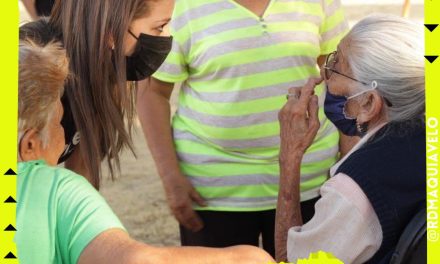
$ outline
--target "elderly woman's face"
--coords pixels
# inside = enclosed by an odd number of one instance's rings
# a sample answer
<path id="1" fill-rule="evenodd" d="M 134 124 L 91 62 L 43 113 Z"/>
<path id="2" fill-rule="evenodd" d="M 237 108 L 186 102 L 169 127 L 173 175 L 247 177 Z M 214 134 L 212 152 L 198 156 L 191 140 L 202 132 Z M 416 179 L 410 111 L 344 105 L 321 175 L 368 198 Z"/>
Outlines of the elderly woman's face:
<path id="1" fill-rule="evenodd" d="M 349 97 L 353 95 L 358 92 L 356 89 L 357 84 L 355 80 L 351 79 L 352 73 L 346 57 L 344 51 L 346 48 L 346 40 L 342 40 L 334 54 L 329 55 L 326 64 L 321 67 L 321 75 L 325 81 L 328 89 L 330 93 L 336 95 L 340 96 Z M 352 99 L 347 101 L 345 108 L 346 113 L 352 117 L 356 117 L 358 111 L 359 105 L 355 103 L 356 99 Z M 325 70 L 325 66 L 331 69 Z"/>

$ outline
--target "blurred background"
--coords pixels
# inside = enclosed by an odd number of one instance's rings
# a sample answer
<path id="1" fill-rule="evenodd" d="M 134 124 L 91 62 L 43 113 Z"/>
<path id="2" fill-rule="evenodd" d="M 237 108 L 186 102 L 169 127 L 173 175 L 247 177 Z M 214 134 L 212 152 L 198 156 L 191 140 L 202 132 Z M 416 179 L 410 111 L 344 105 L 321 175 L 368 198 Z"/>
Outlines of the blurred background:
<path id="1" fill-rule="evenodd" d="M 167 205 L 161 182 L 143 136 L 140 124 L 136 123 L 133 138 L 135 144 L 137 159 L 129 152 L 122 153 L 121 162 L 121 175 L 113 182 L 105 177 L 100 191 L 133 237 L 138 240 L 155 245 L 179 245 L 179 235 L 178 226 Z M 341 0 L 346 12 L 346 16 L 351 26 L 364 17 L 373 13 L 388 13 L 398 15 L 406 15 L 411 19 L 422 24 L 424 15 L 423 0 L 412 0 L 408 1 L 402 0 Z M 20 0 L 19 2 L 20 14 L 20 24 L 32 20 Z M 172 104 L 175 111 L 177 90 L 176 88 L 172 98 Z M 103 165 L 105 176 L 107 173 Z"/>

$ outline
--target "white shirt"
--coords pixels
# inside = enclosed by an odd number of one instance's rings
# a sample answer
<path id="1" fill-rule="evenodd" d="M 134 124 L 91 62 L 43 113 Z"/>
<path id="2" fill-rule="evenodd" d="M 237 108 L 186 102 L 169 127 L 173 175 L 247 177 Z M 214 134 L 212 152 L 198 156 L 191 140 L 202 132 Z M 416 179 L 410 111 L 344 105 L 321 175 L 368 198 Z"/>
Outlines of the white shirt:
<path id="1" fill-rule="evenodd" d="M 378 218 L 371 204 L 366 195 L 357 183 L 347 175 L 343 173 L 335 174 L 340 165 L 355 151 L 361 147 L 369 138 L 384 125 L 375 128 L 361 139 L 346 156 L 333 166 L 330 171 L 331 178 L 320 188 L 320 193 L 321 197 L 315 205 L 315 214 L 311 220 L 302 226 L 293 227 L 288 231 L 287 252 L 287 257 L 290 262 L 295 262 L 299 259 L 304 258 L 308 258 L 310 253 L 321 251 L 332 253 L 337 258 L 346 263 L 364 263 L 374 255 L 380 247 L 383 237 L 381 226 Z"/>

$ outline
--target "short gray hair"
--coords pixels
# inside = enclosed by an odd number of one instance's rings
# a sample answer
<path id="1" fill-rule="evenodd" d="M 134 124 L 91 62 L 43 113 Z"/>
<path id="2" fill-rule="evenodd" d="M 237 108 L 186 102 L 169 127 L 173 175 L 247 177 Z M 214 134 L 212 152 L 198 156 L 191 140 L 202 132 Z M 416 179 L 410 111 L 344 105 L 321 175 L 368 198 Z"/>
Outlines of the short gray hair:
<path id="1" fill-rule="evenodd" d="M 393 105 L 386 108 L 386 111 L 389 121 L 404 121 L 423 116 L 425 112 L 425 76 L 424 41 L 424 31 L 423 26 L 406 19 L 392 15 L 376 14 L 367 17 L 355 25 L 344 39 L 348 44 L 344 53 L 355 79 L 368 83 L 377 82 L 377 91 Z M 363 90 L 369 89 L 369 87 L 361 85 L 358 87 Z"/>
<path id="2" fill-rule="evenodd" d="M 35 129 L 39 131 L 44 147 L 47 146 L 49 138 L 47 125 L 52 118 L 56 108 L 56 103 L 59 99 L 63 91 L 64 82 L 68 75 L 68 62 L 65 50 L 62 47 L 60 42 L 52 42 L 46 45 L 41 45 L 29 40 L 19 42 L 19 78 L 18 101 L 18 140 L 20 140 L 26 130 L 31 129 Z"/>

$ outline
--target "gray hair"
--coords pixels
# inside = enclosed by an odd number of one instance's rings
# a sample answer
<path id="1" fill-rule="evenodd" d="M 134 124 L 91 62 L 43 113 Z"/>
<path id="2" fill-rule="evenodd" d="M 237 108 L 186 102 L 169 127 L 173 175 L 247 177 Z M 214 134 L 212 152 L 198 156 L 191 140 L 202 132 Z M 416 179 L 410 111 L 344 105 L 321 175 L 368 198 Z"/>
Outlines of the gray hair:
<path id="1" fill-rule="evenodd" d="M 68 62 L 65 51 L 59 42 L 52 42 L 46 45 L 41 45 L 29 40 L 19 42 L 19 78 L 18 101 L 18 140 L 20 140 L 24 133 L 30 129 L 36 129 L 38 132 L 45 148 L 48 144 L 49 138 L 48 125 L 54 114 L 57 100 L 59 99 L 63 91 L 64 82 L 68 74 Z"/>
<path id="2" fill-rule="evenodd" d="M 347 43 L 345 53 L 354 78 L 367 83 L 377 82 L 377 90 L 382 97 L 387 99 L 392 105 L 385 109 L 389 121 L 401 121 L 410 120 L 422 116 L 425 112 L 425 80 L 424 35 L 423 26 L 397 16 L 380 14 L 376 14 L 367 17 L 355 25 L 344 39 Z M 360 84 L 359 89 L 366 90 L 372 88 Z"/>

